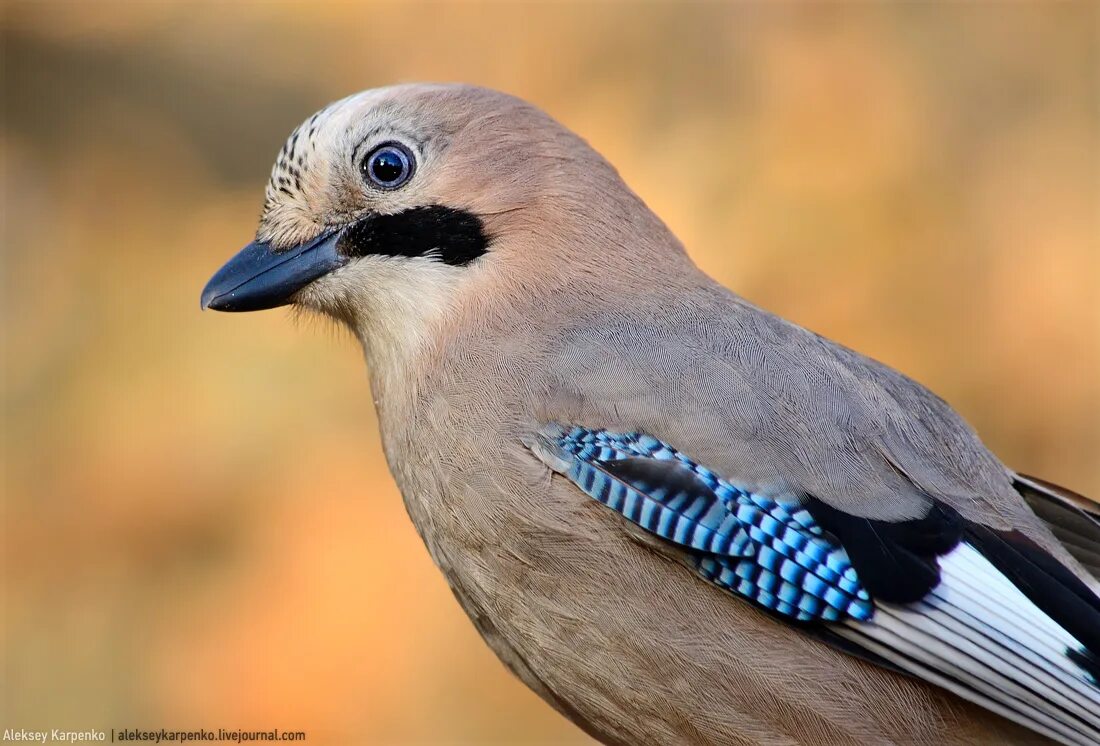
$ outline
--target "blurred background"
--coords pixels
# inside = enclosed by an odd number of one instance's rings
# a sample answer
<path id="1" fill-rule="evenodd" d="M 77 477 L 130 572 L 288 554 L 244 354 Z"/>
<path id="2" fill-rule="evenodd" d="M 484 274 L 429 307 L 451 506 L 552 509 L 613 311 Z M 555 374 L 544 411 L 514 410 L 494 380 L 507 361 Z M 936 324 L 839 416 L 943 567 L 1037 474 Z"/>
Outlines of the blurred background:
<path id="1" fill-rule="evenodd" d="M 1100 17 L 1095 3 L 707 4 L 447 4 L 137 2 L 4 2 L 2 15 L 3 91 L 3 600 L 4 728 L 276 728 L 307 731 L 310 744 L 580 744 L 588 740 L 509 676 L 478 638 L 420 544 L 384 464 L 360 352 L 348 335 L 277 312 L 231 316 L 199 312 L 198 293 L 214 269 L 251 238 L 271 163 L 288 132 L 320 106 L 356 90 L 400 81 L 459 80 L 500 88 L 531 100 L 591 141 L 684 241 L 697 262 L 748 299 L 910 373 L 956 406 L 1007 464 L 1100 496 Z"/>

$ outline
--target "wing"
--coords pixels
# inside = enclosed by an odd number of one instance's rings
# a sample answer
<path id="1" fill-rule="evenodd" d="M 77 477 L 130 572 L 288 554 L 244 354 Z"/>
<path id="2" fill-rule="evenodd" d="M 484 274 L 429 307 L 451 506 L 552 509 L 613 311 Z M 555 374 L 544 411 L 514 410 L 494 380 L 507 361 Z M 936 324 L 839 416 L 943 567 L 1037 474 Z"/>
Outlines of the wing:
<path id="1" fill-rule="evenodd" d="M 1079 494 L 1037 478 L 1021 474 L 1016 476 L 1014 485 L 1034 512 L 1046 525 L 1062 545 L 1096 579 L 1100 579 L 1100 505 Z"/>
<path id="2" fill-rule="evenodd" d="M 567 430 L 552 429 L 542 432 L 540 454 L 588 494 L 655 535 L 693 551 L 697 569 L 709 579 L 765 609 L 799 621 L 871 618 L 870 596 L 860 583 L 841 545 L 827 538 L 807 510 L 740 490 L 653 437 L 634 433 L 618 434 L 576 427 Z"/>
<path id="3" fill-rule="evenodd" d="M 1042 548 L 1018 532 L 996 530 L 966 519 L 944 502 L 929 498 L 926 514 L 909 520 L 889 521 L 856 516 L 806 494 L 799 499 L 777 498 L 729 481 L 673 446 L 646 433 L 611 431 L 556 422 L 545 424 L 529 447 L 544 463 L 615 512 L 683 553 L 702 578 L 783 619 L 881 662 L 929 681 L 1045 735 L 1068 744 L 1100 743 L 1100 598 Z"/>
<path id="4" fill-rule="evenodd" d="M 723 476 L 735 476 L 744 487 L 767 495 L 811 496 L 844 512 L 872 519 L 894 521 L 927 515 L 934 497 L 966 516 L 999 527 L 1032 530 L 1041 543 L 1054 545 L 1012 486 L 1010 471 L 985 448 L 972 429 L 940 398 L 899 372 L 743 302 L 720 287 L 687 291 L 670 302 L 638 307 L 616 316 L 598 310 L 556 336 L 546 367 L 548 379 L 540 387 L 554 392 L 542 418 L 657 435 Z"/>

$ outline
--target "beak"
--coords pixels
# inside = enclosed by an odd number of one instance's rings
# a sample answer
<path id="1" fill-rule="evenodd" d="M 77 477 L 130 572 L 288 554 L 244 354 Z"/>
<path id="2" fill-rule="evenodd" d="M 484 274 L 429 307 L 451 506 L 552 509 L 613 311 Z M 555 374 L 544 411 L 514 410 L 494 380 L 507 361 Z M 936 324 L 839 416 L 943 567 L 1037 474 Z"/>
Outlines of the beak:
<path id="1" fill-rule="evenodd" d="M 232 312 L 262 310 L 289 304 L 296 292 L 318 278 L 347 263 L 348 259 L 337 251 L 337 243 L 344 231 L 333 228 L 313 240 L 286 251 L 275 252 L 267 242 L 251 242 L 215 273 L 202 292 L 200 307 Z"/>

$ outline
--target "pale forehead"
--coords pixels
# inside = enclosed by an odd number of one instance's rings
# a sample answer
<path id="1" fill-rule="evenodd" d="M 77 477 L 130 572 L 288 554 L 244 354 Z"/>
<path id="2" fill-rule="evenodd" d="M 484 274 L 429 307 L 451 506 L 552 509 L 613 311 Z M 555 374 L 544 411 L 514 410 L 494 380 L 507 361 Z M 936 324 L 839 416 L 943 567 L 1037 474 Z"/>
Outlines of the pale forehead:
<path id="1" fill-rule="evenodd" d="M 407 84 L 363 91 L 326 106 L 305 120 L 290 134 L 276 158 L 267 187 L 257 238 L 285 246 L 303 240 L 331 221 L 346 219 L 368 205 L 362 191 L 341 186 L 358 183 L 358 163 L 376 146 L 387 140 L 398 140 L 414 150 L 418 158 L 435 157 L 451 146 L 456 134 L 474 117 L 518 100 L 490 90 L 458 84 Z M 423 182 L 397 194 L 384 196 L 389 210 L 404 208 L 425 197 L 423 191 L 427 185 Z"/>
<path id="2" fill-rule="evenodd" d="M 300 124 L 288 137 L 278 155 L 272 171 L 270 187 L 274 191 L 293 196 L 292 191 L 301 189 L 301 178 L 303 173 L 311 168 L 315 159 L 328 157 L 332 148 L 340 146 L 351 134 L 352 125 L 357 122 L 365 124 L 364 119 L 374 119 L 379 127 L 387 109 L 382 103 L 393 96 L 389 89 L 375 89 L 358 93 L 325 106 Z"/>
<path id="3" fill-rule="evenodd" d="M 273 197 L 277 192 L 293 198 L 302 188 L 303 174 L 318 165 L 318 161 L 326 162 L 338 155 L 353 161 L 357 158 L 356 148 L 384 136 L 396 137 L 423 150 L 431 141 L 447 137 L 458 125 L 455 115 L 466 109 L 479 94 L 488 92 L 463 86 L 413 84 L 370 89 L 331 103 L 308 118 L 290 134 L 276 158 L 268 191 Z"/>

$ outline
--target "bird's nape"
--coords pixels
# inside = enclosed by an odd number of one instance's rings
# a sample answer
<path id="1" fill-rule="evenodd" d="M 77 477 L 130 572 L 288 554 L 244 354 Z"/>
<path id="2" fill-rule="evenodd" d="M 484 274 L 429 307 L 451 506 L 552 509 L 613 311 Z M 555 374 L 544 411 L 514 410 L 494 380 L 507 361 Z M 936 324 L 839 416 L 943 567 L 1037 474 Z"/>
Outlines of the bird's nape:
<path id="1" fill-rule="evenodd" d="M 215 274 L 202 293 L 202 307 L 243 312 L 294 303 L 335 316 L 352 326 L 366 353 L 385 452 L 411 517 L 459 600 L 493 650 L 530 687 L 589 732 L 608 743 L 865 742 L 923 743 L 1029 742 L 1036 732 L 1068 744 L 1100 743 L 1100 608 L 1096 580 L 1079 567 L 1100 567 L 1100 525 L 1066 490 L 1009 471 L 944 401 L 898 372 L 753 306 L 700 272 L 664 225 L 587 144 L 538 110 L 510 96 L 468 86 L 411 85 L 360 93 L 320 110 L 291 134 L 272 171 L 257 238 Z"/>

